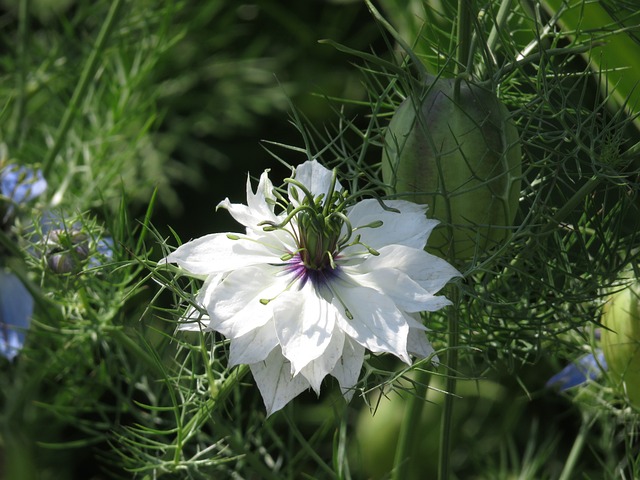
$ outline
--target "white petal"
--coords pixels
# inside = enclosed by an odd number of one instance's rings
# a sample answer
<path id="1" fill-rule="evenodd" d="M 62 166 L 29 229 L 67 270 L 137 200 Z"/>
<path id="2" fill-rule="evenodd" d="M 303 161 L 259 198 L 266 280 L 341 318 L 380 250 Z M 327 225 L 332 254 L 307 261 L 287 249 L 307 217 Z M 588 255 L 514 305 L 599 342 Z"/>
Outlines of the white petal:
<path id="1" fill-rule="evenodd" d="M 389 268 L 400 270 L 417 283 L 428 293 L 435 294 L 454 277 L 463 277 L 460 273 L 446 261 L 422 250 L 399 245 L 389 245 L 378 250 L 380 255 L 367 257 L 365 261 L 352 267 L 344 267 L 350 271 L 364 273 Z"/>
<path id="2" fill-rule="evenodd" d="M 278 341 L 272 321 L 268 323 L 259 328 L 253 330 L 243 336 L 231 340 L 230 347 L 229 366 L 241 364 L 252 364 L 263 361 L 278 344 Z"/>
<path id="3" fill-rule="evenodd" d="M 250 209 L 263 215 L 273 214 L 276 201 L 276 198 L 273 193 L 274 189 L 272 182 L 269 180 L 268 175 L 269 170 L 266 170 L 261 176 L 255 194 L 252 192 L 250 180 L 250 176 L 248 176 L 246 188 L 247 194 L 247 204 Z"/>
<path id="4" fill-rule="evenodd" d="M 411 328 L 409 332 L 407 343 L 407 348 L 409 352 L 419 358 L 427 358 L 432 356 L 432 362 L 437 365 L 439 361 L 434 349 L 428 339 L 426 333 L 422 330 L 415 329 Z"/>
<path id="5" fill-rule="evenodd" d="M 243 237 L 242 235 L 232 234 L 241 238 L 234 240 L 230 239 L 227 233 L 218 233 L 204 236 L 186 243 L 181 246 L 160 262 L 176 263 L 182 268 L 195 275 L 207 275 L 221 273 L 251 265 L 278 262 L 280 256 L 264 245 Z"/>
<path id="6" fill-rule="evenodd" d="M 257 265 L 243 268 L 232 272 L 224 278 L 211 292 L 206 307 L 210 317 L 209 327 L 232 339 L 244 335 L 251 330 L 260 327 L 273 318 L 272 302 L 267 302 L 285 290 L 287 283 L 287 277 L 278 274 L 279 268 L 268 265 Z"/>
<path id="7" fill-rule="evenodd" d="M 361 345 L 347 337 L 344 344 L 343 350 L 343 354 L 331 373 L 338 381 L 340 385 L 341 391 L 347 402 L 350 401 L 355 391 L 354 387 L 357 383 L 364 360 L 364 349 Z"/>
<path id="8" fill-rule="evenodd" d="M 420 313 L 416 312 L 412 313 L 406 313 L 405 318 L 407 321 L 410 330 L 417 329 L 422 331 L 426 331 L 429 329 L 422 323 L 422 319 Z"/>
<path id="9" fill-rule="evenodd" d="M 209 316 L 201 312 L 198 308 L 191 306 L 185 311 L 184 315 L 180 318 L 180 322 L 178 325 L 178 330 L 187 331 L 203 331 L 207 330 L 207 326 L 209 318 Z"/>
<path id="10" fill-rule="evenodd" d="M 202 312 L 201 309 L 206 309 L 206 305 L 210 302 L 211 294 L 222 278 L 223 274 L 214 275 L 208 276 L 196 296 L 195 302 L 199 308 L 192 306 L 188 308 L 181 320 L 181 322 L 178 326 L 178 330 L 193 331 L 197 331 L 212 330 L 208 327 L 210 319 L 209 315 Z"/>
<path id="11" fill-rule="evenodd" d="M 246 227 L 255 230 L 262 230 L 264 227 L 257 225 L 264 221 L 268 221 L 277 222 L 277 217 L 274 212 L 275 198 L 273 195 L 273 186 L 268 176 L 266 171 L 261 176 L 255 195 L 252 191 L 250 179 L 248 175 L 246 188 L 247 198 L 247 205 L 231 203 L 228 198 L 219 203 L 218 208 L 226 208 L 234 219 Z"/>
<path id="12" fill-rule="evenodd" d="M 435 220 L 431 220 L 426 217 L 426 206 L 400 200 L 385 201 L 386 206 L 399 210 L 400 213 L 384 210 L 376 199 L 366 199 L 359 202 L 349 209 L 347 215 L 353 228 L 365 226 L 379 221 L 383 222 L 382 226 L 375 228 L 361 228 L 356 231 L 361 237 L 363 243 L 377 250 L 386 245 L 396 244 L 419 249 L 423 249 L 432 230 L 439 223 Z"/>
<path id="13" fill-rule="evenodd" d="M 281 353 L 280 348 L 275 348 L 264 361 L 250 365 L 253 376 L 260 391 L 267 411 L 267 417 L 282 408 L 290 401 L 305 390 L 309 388 L 309 384 L 305 377 L 301 375 L 292 377 L 290 372 L 291 368 L 289 363 Z"/>
<path id="14" fill-rule="evenodd" d="M 282 349 L 283 355 L 291 362 L 294 375 L 298 374 L 302 368 L 322 355 L 330 342 L 338 312 L 332 304 L 328 302 L 317 293 L 313 284 L 309 280 L 299 292 L 291 290 L 282 294 L 273 303 L 274 319 L 276 330 Z"/>
<path id="15" fill-rule="evenodd" d="M 332 179 L 332 171 L 327 169 L 315 160 L 307 161 L 295 168 L 295 179 L 306 187 L 311 193 L 315 197 L 322 194 L 326 195 L 330 187 Z M 305 197 L 303 192 L 298 188 L 289 183 L 289 197 L 293 205 L 296 206 L 301 202 L 295 200 L 295 196 L 292 190 L 296 190 L 298 200 L 303 200 Z M 342 191 L 342 186 L 336 181 L 335 191 Z"/>
<path id="16" fill-rule="evenodd" d="M 380 269 L 375 269 L 367 273 L 350 276 L 358 284 L 372 288 L 385 295 L 391 297 L 398 307 L 407 312 L 433 311 L 433 308 L 437 306 L 442 307 L 452 303 L 444 297 L 436 297 L 422 288 L 418 283 L 414 281 L 406 274 L 398 270 L 391 268 L 382 268 Z"/>
<path id="17" fill-rule="evenodd" d="M 406 347 L 407 336 L 409 329 L 406 317 L 396 306 L 392 299 L 370 288 L 355 286 L 340 289 L 340 295 L 344 305 L 336 299 L 334 303 L 342 314 L 338 318 L 338 326 L 349 336 L 372 352 L 386 352 L 394 354 L 407 363 L 411 363 Z M 348 309 L 349 314 L 345 313 L 344 306 Z"/>
<path id="18" fill-rule="evenodd" d="M 319 395 L 322 381 L 327 375 L 333 371 L 337 363 L 340 359 L 342 355 L 345 341 L 345 334 L 339 329 L 335 329 L 329 344 L 321 356 L 308 363 L 300 372 L 309 382 L 314 391 Z"/>

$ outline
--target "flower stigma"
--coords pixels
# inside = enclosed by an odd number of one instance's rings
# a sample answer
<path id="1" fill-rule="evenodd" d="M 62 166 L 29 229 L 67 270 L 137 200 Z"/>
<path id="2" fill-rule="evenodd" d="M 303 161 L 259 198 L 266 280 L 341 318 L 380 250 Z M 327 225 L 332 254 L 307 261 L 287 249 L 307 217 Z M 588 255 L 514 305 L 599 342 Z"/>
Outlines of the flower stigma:
<path id="1" fill-rule="evenodd" d="M 283 263 L 275 265 L 284 267 L 286 272 L 292 273 L 300 289 L 309 281 L 317 288 L 330 287 L 330 281 L 338 276 L 339 264 L 335 262 L 340 258 L 340 250 L 346 246 L 362 245 L 370 254 L 379 255 L 376 251 L 361 242 L 358 234 L 350 244 L 354 230 L 344 210 L 353 202 L 347 190 L 336 190 L 337 170 L 333 169 L 331 173 L 331 181 L 328 192 L 314 196 L 305 185 L 293 178 L 286 178 L 284 182 L 295 187 L 293 197 L 300 203 L 296 208 L 288 201 L 285 209 L 288 213 L 283 222 L 278 224 L 269 221 L 261 222 L 266 232 L 282 229 L 291 235 L 297 248 L 280 257 Z M 377 228 L 382 226 L 383 221 L 377 221 L 363 227 Z M 301 202 L 296 189 L 302 191 L 304 196 Z"/>

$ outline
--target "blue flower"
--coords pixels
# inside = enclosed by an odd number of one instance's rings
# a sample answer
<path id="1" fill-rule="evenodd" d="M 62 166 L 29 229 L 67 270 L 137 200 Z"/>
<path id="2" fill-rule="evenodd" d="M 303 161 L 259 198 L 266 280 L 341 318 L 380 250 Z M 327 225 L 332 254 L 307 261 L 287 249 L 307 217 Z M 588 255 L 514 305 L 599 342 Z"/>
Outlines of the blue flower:
<path id="1" fill-rule="evenodd" d="M 106 236 L 97 240 L 95 247 L 95 254 L 90 257 L 88 263 L 89 267 L 94 268 L 102 265 L 104 260 L 112 260 L 114 252 L 114 241 L 112 237 Z"/>
<path id="2" fill-rule="evenodd" d="M 33 299 L 31 295 L 18 278 L 13 274 L 0 269 L 0 354 L 12 361 L 24 345 L 25 337 L 25 332 L 29 328 L 33 311 Z"/>
<path id="3" fill-rule="evenodd" d="M 584 384 L 589 380 L 597 380 L 607 368 L 606 362 L 602 350 L 596 349 L 594 353 L 584 355 L 568 365 L 561 371 L 549 379 L 546 384 L 546 388 L 555 388 L 561 391 L 565 391 L 570 388 Z"/>
<path id="4" fill-rule="evenodd" d="M 4 214 L 3 222 L 4 224 L 13 213 L 15 205 L 25 203 L 43 194 L 47 187 L 47 183 L 40 170 L 34 170 L 27 167 L 12 164 L 0 169 L 0 195 L 6 199 L 9 204 Z"/>

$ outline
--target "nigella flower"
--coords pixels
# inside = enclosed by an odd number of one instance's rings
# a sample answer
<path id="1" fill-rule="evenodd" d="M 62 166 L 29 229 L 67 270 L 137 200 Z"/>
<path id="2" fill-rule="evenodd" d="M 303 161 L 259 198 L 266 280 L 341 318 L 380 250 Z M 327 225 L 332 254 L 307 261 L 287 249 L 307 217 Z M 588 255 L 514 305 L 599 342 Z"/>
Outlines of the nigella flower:
<path id="1" fill-rule="evenodd" d="M 425 359 L 434 353 L 425 333 L 426 328 L 420 321 L 420 312 L 438 310 L 452 303 L 444 297 L 434 295 L 449 281 L 460 274 L 447 262 L 423 251 L 427 238 L 437 222 L 426 218 L 426 207 L 400 200 L 386 201 L 386 209 L 374 198 L 354 203 L 331 172 L 315 161 L 306 162 L 297 168 L 293 179 L 288 179 L 288 199 L 275 192 L 266 172 L 262 174 L 255 194 L 247 180 L 247 205 L 232 204 L 227 198 L 219 204 L 247 229 L 245 234 L 225 233 L 210 234 L 182 245 L 165 259 L 195 276 L 205 276 L 204 284 L 196 300 L 207 312 L 205 329 L 218 331 L 230 340 L 230 365 L 249 364 L 269 414 L 278 410 L 304 390 L 311 388 L 319 395 L 322 380 L 329 374 L 336 378 L 346 399 L 351 398 L 363 364 L 366 349 L 374 353 L 390 353 L 411 365 L 410 355 Z"/>
<path id="2" fill-rule="evenodd" d="M 85 262 L 92 268 L 100 266 L 104 260 L 110 260 L 113 256 L 113 239 L 107 236 L 95 238 L 95 235 L 91 235 L 86 231 L 91 227 L 85 226 L 79 221 L 73 222 L 67 221 L 61 213 L 48 211 L 43 216 L 40 222 L 39 237 L 34 240 L 41 243 L 42 254 L 46 257 L 48 266 L 57 273 L 68 273 L 75 270 Z"/>
<path id="3" fill-rule="evenodd" d="M 29 329 L 33 308 L 33 299 L 31 295 L 18 278 L 14 274 L 0 269 L 0 354 L 10 360 L 16 356 L 23 346 L 25 339 L 25 332 Z"/>
<path id="4" fill-rule="evenodd" d="M 13 213 L 15 205 L 27 202 L 41 195 L 47 189 L 47 183 L 40 170 L 33 170 L 27 167 L 10 164 L 0 168 L 0 194 L 9 202 L 4 213 L 3 222 L 4 224 Z"/>
<path id="5" fill-rule="evenodd" d="M 583 384 L 590 380 L 597 380 L 607 368 L 607 366 L 602 349 L 596 349 L 594 353 L 585 354 L 569 364 L 558 373 L 551 377 L 546 383 L 546 387 L 551 388 L 555 388 L 561 391 L 565 391 L 569 389 Z"/>

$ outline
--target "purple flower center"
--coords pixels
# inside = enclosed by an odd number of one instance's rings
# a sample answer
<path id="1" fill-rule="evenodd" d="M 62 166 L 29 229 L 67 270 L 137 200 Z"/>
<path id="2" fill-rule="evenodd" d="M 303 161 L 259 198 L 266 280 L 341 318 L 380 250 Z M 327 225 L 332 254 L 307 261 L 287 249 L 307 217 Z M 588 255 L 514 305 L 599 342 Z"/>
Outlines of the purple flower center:
<path id="1" fill-rule="evenodd" d="M 303 255 L 296 253 L 285 265 L 285 269 L 288 273 L 292 273 L 299 282 L 301 287 L 305 285 L 308 280 L 315 286 L 324 285 L 337 275 L 339 269 L 338 267 L 334 268 L 328 262 L 318 268 L 309 267 L 305 262 Z"/>

